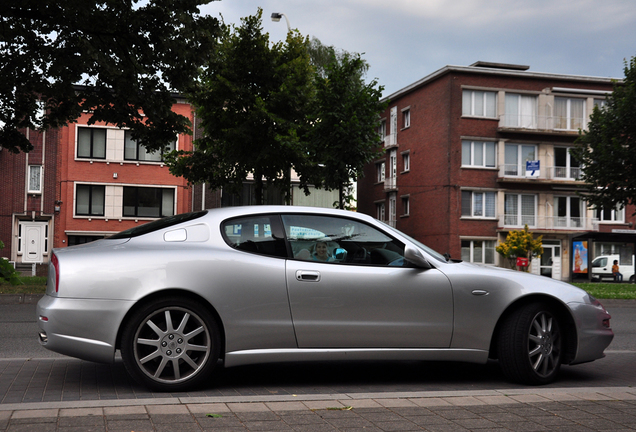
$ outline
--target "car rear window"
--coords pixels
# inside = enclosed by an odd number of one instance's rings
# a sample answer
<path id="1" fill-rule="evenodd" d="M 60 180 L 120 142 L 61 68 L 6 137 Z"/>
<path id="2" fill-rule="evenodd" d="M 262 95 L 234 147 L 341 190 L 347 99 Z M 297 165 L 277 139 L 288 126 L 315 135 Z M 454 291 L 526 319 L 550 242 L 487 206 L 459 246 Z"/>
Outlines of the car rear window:
<path id="1" fill-rule="evenodd" d="M 222 233 L 225 240 L 230 247 L 238 250 L 276 257 L 287 258 L 287 252 L 283 231 L 278 216 L 272 215 L 252 215 L 248 216 L 240 217 L 224 221 L 222 225 Z"/>
<path id="2" fill-rule="evenodd" d="M 153 232 L 162 229 L 199 218 L 207 214 L 207 210 L 203 211 L 180 214 L 164 218 L 135 227 L 110 236 L 109 239 L 119 239 L 135 237 Z"/>

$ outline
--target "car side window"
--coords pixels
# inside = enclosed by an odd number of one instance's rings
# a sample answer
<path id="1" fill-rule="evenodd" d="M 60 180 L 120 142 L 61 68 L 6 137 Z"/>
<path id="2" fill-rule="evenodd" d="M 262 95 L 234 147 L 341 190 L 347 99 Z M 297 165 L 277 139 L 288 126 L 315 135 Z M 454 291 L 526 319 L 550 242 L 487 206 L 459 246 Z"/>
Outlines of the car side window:
<path id="1" fill-rule="evenodd" d="M 592 261 L 592 267 L 596 268 L 605 267 L 607 264 L 607 258 L 598 258 Z"/>
<path id="2" fill-rule="evenodd" d="M 340 217 L 304 215 L 283 215 L 282 218 L 286 236 L 294 259 L 344 264 L 384 266 L 409 266 L 404 259 L 404 245 L 380 230 L 358 221 Z"/>
<path id="3" fill-rule="evenodd" d="M 282 228 L 278 216 L 268 215 L 257 215 L 253 216 L 235 218 L 224 221 L 222 225 L 222 230 L 223 236 L 228 245 L 237 250 L 271 256 L 284 258 L 288 257 Z"/>

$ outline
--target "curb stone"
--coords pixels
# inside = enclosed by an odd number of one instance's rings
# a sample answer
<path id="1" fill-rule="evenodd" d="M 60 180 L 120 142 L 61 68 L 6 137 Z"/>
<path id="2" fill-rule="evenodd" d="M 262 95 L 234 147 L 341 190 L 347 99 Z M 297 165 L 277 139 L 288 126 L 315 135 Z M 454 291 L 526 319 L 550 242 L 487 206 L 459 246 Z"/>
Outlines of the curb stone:
<path id="1" fill-rule="evenodd" d="M 36 304 L 43 296 L 43 294 L 0 294 L 0 305 L 21 304 Z"/>

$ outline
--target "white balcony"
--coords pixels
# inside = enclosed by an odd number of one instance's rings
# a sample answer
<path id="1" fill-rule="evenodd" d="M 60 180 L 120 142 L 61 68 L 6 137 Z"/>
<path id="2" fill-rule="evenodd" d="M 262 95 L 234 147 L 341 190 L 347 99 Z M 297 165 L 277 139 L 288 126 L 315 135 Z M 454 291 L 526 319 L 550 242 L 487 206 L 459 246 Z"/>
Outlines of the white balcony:
<path id="1" fill-rule="evenodd" d="M 554 116 L 540 116 L 528 114 L 529 115 L 517 115 L 507 116 L 503 113 L 500 117 L 499 126 L 499 130 L 522 131 L 541 133 L 568 133 L 566 134 L 578 133 L 579 129 L 585 129 L 586 125 L 586 118 Z"/>
<path id="2" fill-rule="evenodd" d="M 393 190 L 397 189 L 397 177 L 386 177 L 384 180 L 384 189 L 387 190 Z"/>
<path id="3" fill-rule="evenodd" d="M 539 177 L 526 176 L 525 166 L 521 166 L 517 164 L 505 164 L 499 166 L 499 177 L 506 177 L 524 179 L 554 180 L 575 181 L 582 181 L 582 168 L 578 167 L 540 167 L 539 173 Z"/>
<path id="4" fill-rule="evenodd" d="M 517 215 L 499 215 L 499 226 L 506 228 L 522 229 L 526 224 L 531 229 L 563 230 L 566 231 L 574 230 L 589 231 L 598 231 L 598 218 L 571 217 L 551 216 Z"/>
<path id="5" fill-rule="evenodd" d="M 397 139 L 397 134 L 393 134 L 385 136 L 384 141 L 384 147 L 385 149 L 389 148 L 396 147 L 398 146 Z"/>

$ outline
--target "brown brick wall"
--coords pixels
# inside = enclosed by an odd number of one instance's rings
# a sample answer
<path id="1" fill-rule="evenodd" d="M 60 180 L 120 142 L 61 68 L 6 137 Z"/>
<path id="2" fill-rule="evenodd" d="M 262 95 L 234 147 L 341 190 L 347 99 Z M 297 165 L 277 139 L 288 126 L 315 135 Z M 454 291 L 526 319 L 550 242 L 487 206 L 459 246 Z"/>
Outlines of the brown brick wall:
<path id="1" fill-rule="evenodd" d="M 561 80 L 540 78 L 529 74 L 514 77 L 494 74 L 470 73 L 451 70 L 390 101 L 387 110 L 380 115 L 387 121 L 387 134 L 390 134 L 390 107 L 397 106 L 399 128 L 402 124 L 401 110 L 410 106 L 411 114 L 411 128 L 398 130 L 397 228 L 441 252 L 450 252 L 453 257 L 459 257 L 461 253 L 460 236 L 487 237 L 497 237 L 498 221 L 461 219 L 461 188 L 474 187 L 538 192 L 552 190 L 550 185 L 498 183 L 498 170 L 461 168 L 462 137 L 487 138 L 497 141 L 502 138 L 539 143 L 543 142 L 572 144 L 576 136 L 515 134 L 507 133 L 504 137 L 498 130 L 499 120 L 462 118 L 462 86 L 473 86 L 485 88 L 539 91 L 554 87 L 566 87 L 579 89 L 612 90 L 611 84 L 573 78 Z M 376 184 L 375 164 L 369 164 L 364 171 L 365 176 L 358 181 L 358 210 L 376 217 L 374 201 L 385 200 L 388 220 L 388 200 L 382 184 Z M 400 153 L 410 151 L 410 172 L 402 173 L 402 159 Z M 409 217 L 399 217 L 403 214 L 401 198 L 404 194 L 409 196 L 410 212 Z M 626 222 L 636 222 L 633 215 L 634 209 L 631 205 L 626 211 Z M 388 172 L 388 151 L 377 158 L 385 158 Z"/>

